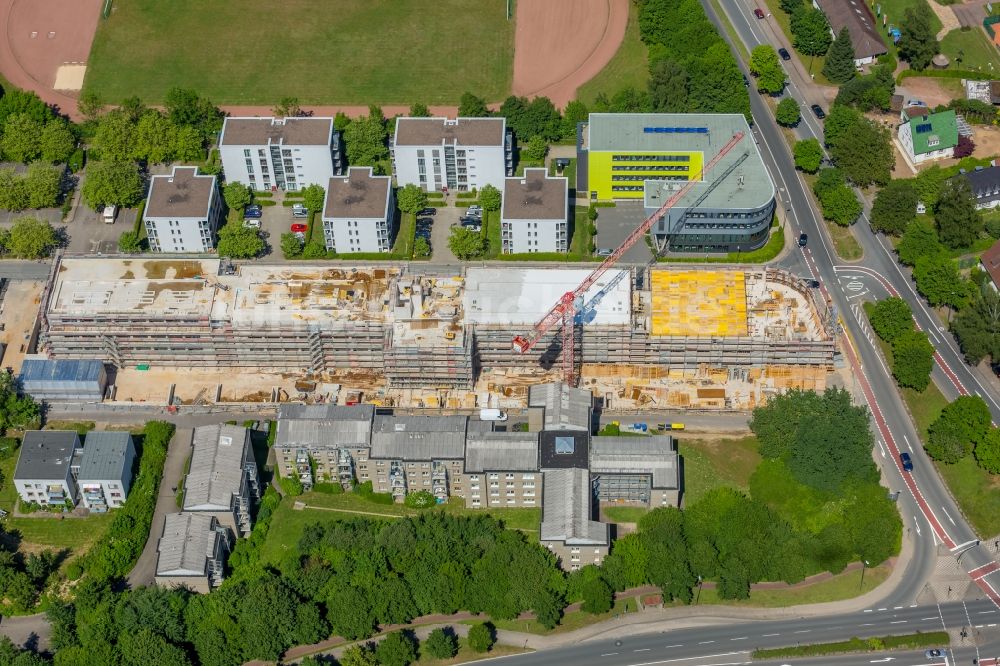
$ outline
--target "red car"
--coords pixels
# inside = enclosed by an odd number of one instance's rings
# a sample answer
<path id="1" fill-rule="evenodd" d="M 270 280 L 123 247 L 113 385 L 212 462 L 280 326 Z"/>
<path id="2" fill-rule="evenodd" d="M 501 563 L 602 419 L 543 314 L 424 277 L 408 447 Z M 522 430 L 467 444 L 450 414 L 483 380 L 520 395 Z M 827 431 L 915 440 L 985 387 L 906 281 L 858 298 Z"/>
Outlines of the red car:
<path id="1" fill-rule="evenodd" d="M 762 9 L 760 8 L 755 8 L 753 12 L 757 19 L 764 19 L 765 15 Z"/>
<path id="2" fill-rule="evenodd" d="M 293 223 L 290 228 L 292 232 L 303 232 L 307 231 L 307 225 L 299 223 Z"/>

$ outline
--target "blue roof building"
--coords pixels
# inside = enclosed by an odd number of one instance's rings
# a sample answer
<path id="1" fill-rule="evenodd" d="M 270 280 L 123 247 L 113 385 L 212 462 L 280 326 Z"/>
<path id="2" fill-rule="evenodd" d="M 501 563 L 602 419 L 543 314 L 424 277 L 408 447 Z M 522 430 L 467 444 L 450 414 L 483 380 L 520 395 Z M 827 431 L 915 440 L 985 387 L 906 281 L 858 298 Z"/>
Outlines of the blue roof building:
<path id="1" fill-rule="evenodd" d="M 23 363 L 19 379 L 23 391 L 38 400 L 71 400 L 102 401 L 107 383 L 107 372 L 102 360 L 64 360 L 26 359 Z"/>

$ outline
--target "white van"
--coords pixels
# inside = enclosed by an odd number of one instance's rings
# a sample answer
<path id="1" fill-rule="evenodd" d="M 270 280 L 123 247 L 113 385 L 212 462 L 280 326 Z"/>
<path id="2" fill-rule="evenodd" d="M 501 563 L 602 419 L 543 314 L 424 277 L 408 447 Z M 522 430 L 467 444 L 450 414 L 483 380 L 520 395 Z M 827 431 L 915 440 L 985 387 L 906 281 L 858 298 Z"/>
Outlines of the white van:
<path id="1" fill-rule="evenodd" d="M 508 415 L 504 412 L 498 409 L 480 409 L 480 421 L 505 421 L 508 419 Z"/>
<path id="2" fill-rule="evenodd" d="M 109 205 L 104 206 L 103 215 L 103 219 L 104 223 L 109 224 L 114 224 L 117 211 L 117 205 Z"/>

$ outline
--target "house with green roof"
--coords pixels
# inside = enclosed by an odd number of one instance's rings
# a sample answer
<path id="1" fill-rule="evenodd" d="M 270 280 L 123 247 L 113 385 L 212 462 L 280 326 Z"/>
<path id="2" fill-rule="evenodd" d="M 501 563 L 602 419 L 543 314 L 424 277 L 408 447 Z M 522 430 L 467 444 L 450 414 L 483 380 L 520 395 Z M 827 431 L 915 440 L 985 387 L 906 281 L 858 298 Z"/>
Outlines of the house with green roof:
<path id="1" fill-rule="evenodd" d="M 899 142 L 909 159 L 914 164 L 940 159 L 953 157 L 958 141 L 958 130 L 955 110 L 949 110 L 942 112 L 914 116 L 899 126 L 898 131 Z"/>

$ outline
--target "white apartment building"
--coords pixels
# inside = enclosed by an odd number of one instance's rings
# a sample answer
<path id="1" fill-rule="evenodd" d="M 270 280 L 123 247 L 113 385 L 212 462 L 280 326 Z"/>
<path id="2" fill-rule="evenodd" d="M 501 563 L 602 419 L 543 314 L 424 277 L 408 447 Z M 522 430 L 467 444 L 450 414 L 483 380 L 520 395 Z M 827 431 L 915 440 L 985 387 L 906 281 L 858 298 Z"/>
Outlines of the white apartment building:
<path id="1" fill-rule="evenodd" d="M 120 507 L 125 501 L 131 485 L 133 465 L 136 457 L 136 451 L 132 437 L 128 432 L 93 431 L 86 435 L 77 478 L 77 483 L 84 506 L 93 512 L 101 512 Z"/>
<path id="2" fill-rule="evenodd" d="M 501 210 L 501 228 L 502 250 L 505 254 L 517 253 L 564 252 L 568 249 L 568 179 L 564 177 L 549 177 L 544 168 L 525 169 L 523 177 L 509 177 L 505 179 Z"/>
<path id="3" fill-rule="evenodd" d="M 73 467 L 78 461 L 78 452 L 81 446 L 79 437 L 75 431 L 28 431 L 24 434 L 14 475 L 14 485 L 23 503 L 45 505 L 64 505 L 68 499 L 75 506 L 77 489 Z"/>
<path id="4" fill-rule="evenodd" d="M 398 186 L 414 184 L 427 191 L 464 191 L 481 188 L 488 184 L 502 190 L 504 178 L 513 173 L 513 135 L 506 129 L 506 118 L 422 118 L 400 117 L 396 121 L 392 147 L 393 168 Z"/>
<path id="5" fill-rule="evenodd" d="M 256 190 L 280 190 L 295 191 L 312 184 L 325 185 L 330 178 L 342 172 L 343 152 L 339 133 L 334 129 L 332 117 L 306 118 L 226 117 L 218 143 L 226 180 L 240 182 Z"/>
<path id="6" fill-rule="evenodd" d="M 151 252 L 208 252 L 214 248 L 214 238 L 222 213 L 222 202 L 214 175 L 198 174 L 197 167 L 174 167 L 170 175 L 156 175 L 152 177 L 148 199 L 143 212 L 143 219 Z"/>
<path id="7" fill-rule="evenodd" d="M 391 247 L 395 214 L 395 199 L 390 176 L 374 176 L 371 168 L 351 167 L 346 176 L 337 176 L 330 179 L 327 186 L 324 208 L 321 216 L 326 248 L 339 253 L 376 252 L 388 252 Z"/>

